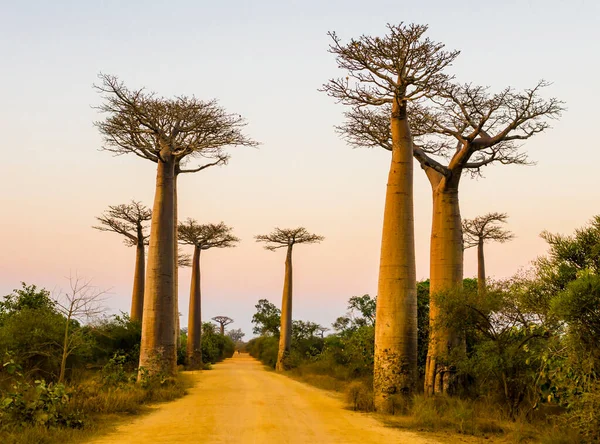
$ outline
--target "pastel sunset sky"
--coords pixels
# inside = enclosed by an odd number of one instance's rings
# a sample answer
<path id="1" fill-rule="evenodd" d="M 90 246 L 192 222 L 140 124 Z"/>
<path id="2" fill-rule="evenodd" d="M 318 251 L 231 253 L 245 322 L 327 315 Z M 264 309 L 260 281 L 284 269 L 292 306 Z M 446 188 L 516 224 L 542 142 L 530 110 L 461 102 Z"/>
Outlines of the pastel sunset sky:
<path id="1" fill-rule="evenodd" d="M 0 19 L 2 160 L 0 164 L 0 296 L 8 293 L 23 281 L 56 290 L 67 287 L 69 271 L 93 278 L 95 285 L 111 291 L 107 304 L 110 313 L 129 311 L 135 252 L 115 234 L 97 232 L 90 227 L 106 207 L 137 199 L 152 207 L 156 165 L 132 155 L 117 157 L 101 150 L 101 137 L 92 122 L 102 118 L 93 107 L 101 102 L 92 86 L 99 72 L 116 75 L 131 88 L 146 87 L 166 97 L 183 94 L 205 99 L 217 98 L 226 109 L 247 118 L 246 133 L 263 144 L 258 148 L 233 148 L 229 165 L 182 177 L 179 182 L 179 218 L 192 217 L 202 223 L 225 221 L 243 241 L 236 249 L 210 250 L 203 256 L 203 318 L 227 314 L 250 338 L 253 307 L 263 297 L 280 306 L 284 251 L 268 252 L 252 238 L 278 227 L 302 226 L 327 238 L 322 244 L 297 246 L 294 253 L 294 318 L 329 325 L 345 311 L 350 296 L 376 293 L 384 195 L 390 156 L 386 150 L 350 149 L 332 129 L 342 121 L 343 107 L 316 90 L 331 77 L 343 76 L 328 49 L 330 30 L 345 40 L 363 34 L 384 35 L 386 23 L 412 22 L 430 24 L 429 37 L 463 52 L 450 70 L 459 81 L 487 85 L 495 92 L 509 85 L 524 90 L 542 78 L 554 83 L 545 92 L 566 102 L 567 110 L 552 129 L 526 142 L 523 147 L 537 163 L 535 167 L 493 166 L 485 169 L 483 179 L 464 179 L 461 185 L 462 215 L 469 218 L 492 211 L 507 212 L 515 240 L 507 244 L 487 246 L 487 270 L 494 278 L 508 277 L 546 250 L 540 231 L 570 233 L 598 213 L 600 151 L 595 135 L 600 95 L 600 2 L 592 0 L 416 1 L 203 1 L 32 1 L 1 2 Z M 428 278 L 431 217 L 431 190 L 424 174 L 415 163 L 415 199 L 417 278 Z M 180 306 L 182 327 L 186 325 L 190 270 L 180 270 Z M 475 250 L 465 253 L 465 277 L 476 275 Z"/>

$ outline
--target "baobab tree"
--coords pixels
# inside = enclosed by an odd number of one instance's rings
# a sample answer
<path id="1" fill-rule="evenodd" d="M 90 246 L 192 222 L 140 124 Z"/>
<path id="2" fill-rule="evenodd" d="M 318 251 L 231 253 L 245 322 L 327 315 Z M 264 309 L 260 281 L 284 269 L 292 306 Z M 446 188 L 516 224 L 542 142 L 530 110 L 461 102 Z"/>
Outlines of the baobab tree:
<path id="1" fill-rule="evenodd" d="M 324 335 L 327 331 L 331 330 L 330 329 L 326 327 L 320 326 L 317 330 L 319 331 L 320 335 L 321 338 L 324 339 Z"/>
<path id="2" fill-rule="evenodd" d="M 233 319 L 226 316 L 217 316 L 212 318 L 210 318 L 214 321 L 219 324 L 219 332 L 221 335 L 225 335 L 225 327 L 230 324 L 234 322 L 234 320 Z"/>
<path id="3" fill-rule="evenodd" d="M 323 236 L 310 233 L 303 227 L 292 229 L 284 229 L 276 228 L 269 234 L 255 236 L 256 242 L 265 242 L 264 248 L 270 251 L 275 251 L 280 248 L 286 248 L 285 272 L 282 299 L 281 318 L 278 355 L 276 365 L 276 370 L 281 371 L 285 370 L 285 360 L 290 351 L 292 330 L 292 288 L 293 284 L 292 265 L 292 254 L 294 245 L 299 244 L 306 244 L 319 243 L 324 240 Z"/>
<path id="4" fill-rule="evenodd" d="M 420 163 L 431 184 L 433 195 L 433 211 L 430 268 L 430 335 L 425 380 L 425 391 L 429 394 L 447 392 L 452 393 L 456 388 L 453 368 L 442 361 L 454 347 L 465 347 L 461 332 L 436 324 L 439 311 L 436 295 L 443 292 L 461 288 L 463 280 L 463 240 L 459 201 L 459 183 L 464 171 L 479 176 L 482 167 L 497 163 L 503 164 L 524 165 L 530 163 L 518 143 L 550 128 L 547 120 L 559 118 L 564 105 L 556 98 L 543 99 L 543 90 L 548 86 L 548 82 L 540 81 L 532 88 L 520 92 L 508 87 L 496 94 L 490 94 L 487 88 L 469 84 L 461 85 L 448 84 L 443 86 L 438 95 L 434 97 L 434 105 L 429 113 L 430 134 L 447 137 L 455 144 L 455 148 L 450 148 L 452 143 L 437 144 L 437 150 L 427 153 L 428 142 L 424 142 L 424 149 L 414 149 L 415 157 Z M 440 155 L 446 159 L 445 165 L 435 159 L 435 155 Z M 435 139 L 429 146 L 436 146 Z"/>
<path id="5" fill-rule="evenodd" d="M 335 33 L 329 34 L 333 41 L 328 51 L 336 56 L 338 67 L 347 72 L 346 78 L 332 79 L 321 89 L 342 104 L 352 107 L 349 113 L 384 114 L 385 123 L 392 153 L 387 185 L 382 234 L 375 335 L 374 380 L 374 394 L 375 408 L 380 411 L 390 410 L 388 398 L 395 393 L 409 396 L 415 391 L 417 380 L 417 309 L 413 201 L 413 136 L 411 132 L 411 116 L 409 104 L 413 104 L 434 93 L 448 78 L 444 71 L 458 55 L 457 51 L 445 51 L 443 44 L 434 42 L 424 36 L 428 26 L 396 24 L 388 26 L 388 34 L 383 37 L 362 36 L 343 44 Z"/>
<path id="6" fill-rule="evenodd" d="M 145 247 L 148 243 L 149 234 L 146 233 L 147 227 L 146 222 L 151 220 L 152 216 L 152 211 L 139 202 L 133 200 L 128 204 L 123 204 L 109 207 L 102 215 L 96 218 L 101 225 L 92 228 L 102 231 L 115 232 L 125 237 L 124 241 L 127 246 L 136 246 L 136 256 L 130 316 L 131 320 L 140 322 L 142 319 L 144 300 L 145 274 Z"/>
<path id="7" fill-rule="evenodd" d="M 192 265 L 192 272 L 190 288 L 188 327 L 188 337 L 186 351 L 188 365 L 192 368 L 200 367 L 202 363 L 201 338 L 201 278 L 200 265 L 201 251 L 213 248 L 232 248 L 240 240 L 231 233 L 232 228 L 227 226 L 222 222 L 218 224 L 208 224 L 200 225 L 194 220 L 189 218 L 184 222 L 178 225 L 178 239 L 180 244 L 194 246 Z"/>
<path id="8" fill-rule="evenodd" d="M 243 134 L 244 120 L 237 114 L 228 114 L 215 100 L 202 101 L 194 97 L 180 96 L 171 99 L 160 97 L 143 89 L 130 90 L 114 76 L 100 74 L 101 85 L 94 86 L 102 96 L 104 102 L 97 108 L 107 115 L 105 120 L 94 123 L 104 138 L 103 149 L 118 155 L 133 154 L 157 164 L 157 171 L 148 260 L 140 353 L 140 367 L 146 368 L 151 372 L 176 373 L 177 304 L 175 292 L 177 263 L 176 244 L 176 176 L 181 173 L 194 172 L 221 164 L 228 158 L 223 149 L 229 146 L 256 146 L 255 142 Z M 207 159 L 206 163 L 194 167 L 183 168 L 191 158 Z"/>
<path id="9" fill-rule="evenodd" d="M 478 276 L 477 280 L 478 286 L 478 291 L 481 295 L 486 290 L 486 278 L 484 254 L 484 242 L 491 241 L 504 243 L 514 239 L 514 234 L 507 230 L 503 229 L 501 225 L 506 223 L 508 216 L 506 213 L 501 213 L 493 212 L 471 219 L 464 219 L 462 222 L 463 244 L 465 249 L 473 247 L 477 247 L 478 268 Z"/>
<path id="10" fill-rule="evenodd" d="M 554 98 L 546 99 L 541 97 L 542 90 L 549 85 L 541 80 L 534 88 L 520 92 L 507 88 L 497 94 L 490 94 L 487 88 L 470 85 L 441 84 L 425 106 L 415 106 L 412 110 L 413 120 L 411 124 L 418 141 L 413 146 L 413 153 L 430 181 L 433 197 L 433 211 L 430 259 L 430 335 L 426 368 L 425 389 L 427 394 L 452 392 L 455 387 L 453 368 L 442 362 L 451 350 L 465 345 L 461 332 L 436 324 L 439 308 L 436 294 L 461 288 L 463 280 L 463 240 L 458 192 L 460 180 L 465 171 L 477 177 L 483 167 L 496 163 L 526 165 L 530 162 L 518 143 L 549 128 L 548 120 L 557 118 L 563 109 L 562 102 Z M 391 151 L 393 135 L 382 112 L 372 112 L 356 109 L 346 115 L 346 123 L 338 129 L 354 146 L 380 146 Z"/>

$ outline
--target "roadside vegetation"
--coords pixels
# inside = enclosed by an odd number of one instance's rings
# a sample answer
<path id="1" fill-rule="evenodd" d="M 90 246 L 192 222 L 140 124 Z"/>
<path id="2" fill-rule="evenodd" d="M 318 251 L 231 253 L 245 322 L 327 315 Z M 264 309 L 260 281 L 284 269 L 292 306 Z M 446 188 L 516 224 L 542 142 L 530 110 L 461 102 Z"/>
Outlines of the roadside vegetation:
<path id="1" fill-rule="evenodd" d="M 57 300 L 47 290 L 23 283 L 21 288 L 4 297 L 0 304 L 0 355 L 3 359 L 0 369 L 0 443 L 79 442 L 113 423 L 116 415 L 141 413 L 147 404 L 171 400 L 183 396 L 191 383 L 184 373 L 174 377 L 163 374 L 150 374 L 145 368 L 138 368 L 141 327 L 140 322 L 133 321 L 125 314 L 91 320 L 85 323 L 78 319 L 69 319 L 63 314 Z M 215 363 L 233 354 L 234 344 L 230 338 L 215 333 L 213 324 L 205 324 L 203 339 L 203 358 L 205 363 Z M 68 353 L 64 373 L 64 382 L 60 382 L 62 357 L 64 353 L 65 335 L 68 339 Z M 185 357 L 185 335 L 183 331 L 179 355 Z M 98 294 L 88 287 L 87 296 Z M 75 299 L 83 296 L 83 292 L 75 292 Z"/>
<path id="2" fill-rule="evenodd" d="M 477 279 L 465 279 L 461 290 L 448 291 L 438 296 L 442 316 L 437 320 L 442 329 L 451 326 L 461 332 L 467 346 L 445 355 L 443 361 L 462 382 L 462 390 L 455 396 L 425 396 L 422 391 L 407 401 L 403 396 L 391 396 L 389 424 L 400 427 L 431 431 L 453 431 L 462 434 L 502 438 L 514 442 L 572 443 L 600 441 L 600 384 L 597 379 L 600 368 L 600 344 L 597 339 L 600 332 L 600 215 L 570 236 L 542 232 L 549 248 L 548 254 L 537 259 L 531 267 L 506 280 L 488 281 L 484 291 L 478 290 Z M 364 295 L 350 298 L 347 313 L 332 324 L 332 333 L 322 337 L 323 328 L 314 322 L 293 321 L 291 351 L 285 362 L 288 374 L 321 388 L 343 392 L 351 409 L 373 412 L 373 380 L 374 338 L 376 298 Z M 259 300 L 253 320 L 258 337 L 249 341 L 247 350 L 266 365 L 275 367 L 277 356 L 279 310 L 267 300 Z M 418 366 L 420 381 L 424 379 L 429 333 L 429 281 L 418 282 Z"/>

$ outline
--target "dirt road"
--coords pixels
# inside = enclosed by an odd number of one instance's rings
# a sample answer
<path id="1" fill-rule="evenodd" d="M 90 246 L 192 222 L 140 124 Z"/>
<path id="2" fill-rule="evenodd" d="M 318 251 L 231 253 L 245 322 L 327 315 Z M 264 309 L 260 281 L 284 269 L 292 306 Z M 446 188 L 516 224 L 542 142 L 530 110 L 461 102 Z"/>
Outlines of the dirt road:
<path id="1" fill-rule="evenodd" d="M 298 444 L 302 443 L 317 444 L 375 443 L 380 444 L 404 443 L 409 444 L 432 444 L 437 442 L 412 433 L 384 427 L 376 420 L 367 415 L 347 410 L 342 402 L 335 395 L 265 370 L 259 362 L 243 354 L 214 366 L 213 370 L 194 373 L 196 383 L 187 396 L 173 402 L 159 405 L 154 412 L 136 418 L 129 423 L 121 425 L 112 433 L 92 442 L 97 444 L 132 443 L 175 443 Z"/>

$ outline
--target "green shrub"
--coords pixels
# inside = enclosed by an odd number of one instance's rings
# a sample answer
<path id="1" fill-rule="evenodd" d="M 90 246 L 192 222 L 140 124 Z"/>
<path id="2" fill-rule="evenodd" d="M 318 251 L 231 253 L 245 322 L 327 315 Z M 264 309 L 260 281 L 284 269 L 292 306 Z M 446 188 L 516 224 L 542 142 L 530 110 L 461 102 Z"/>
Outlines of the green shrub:
<path id="1" fill-rule="evenodd" d="M 83 414 L 79 411 L 73 411 L 69 409 L 69 405 L 71 394 L 62 384 L 47 384 L 42 380 L 37 380 L 32 384 L 22 381 L 16 382 L 13 386 L 12 390 L 5 394 L 0 404 L 0 417 L 3 423 L 13 423 L 13 424 L 50 427 L 63 426 L 73 428 L 79 428 L 83 426 Z"/>
<path id="2" fill-rule="evenodd" d="M 247 350 L 251 356 L 259 360 L 264 364 L 270 367 L 275 368 L 278 352 L 278 338 L 271 336 L 260 336 L 262 337 L 255 338 L 249 341 L 247 345 Z"/>

